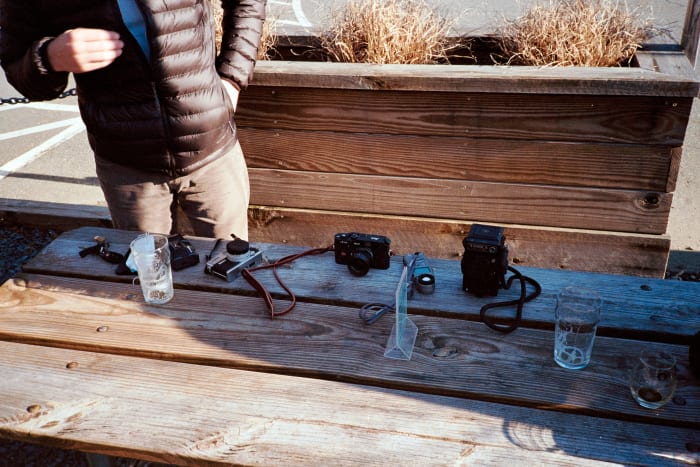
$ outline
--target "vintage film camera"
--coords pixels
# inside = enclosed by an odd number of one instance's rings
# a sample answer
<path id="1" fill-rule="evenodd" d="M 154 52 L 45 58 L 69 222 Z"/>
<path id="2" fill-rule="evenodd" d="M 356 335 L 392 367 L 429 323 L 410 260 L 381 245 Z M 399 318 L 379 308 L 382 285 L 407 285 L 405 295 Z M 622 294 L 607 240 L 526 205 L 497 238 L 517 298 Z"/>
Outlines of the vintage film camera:
<path id="1" fill-rule="evenodd" d="M 171 259 L 171 268 L 174 270 L 180 270 L 198 264 L 200 260 L 199 257 L 191 243 L 180 234 L 176 234 L 168 237 L 169 247 Z"/>
<path id="2" fill-rule="evenodd" d="M 228 242 L 226 246 L 226 252 L 217 255 L 206 263 L 205 272 L 230 282 L 240 275 L 241 271 L 246 268 L 250 268 L 262 260 L 262 252 L 258 249 L 250 246 L 248 242 L 234 236 L 233 240 Z"/>
<path id="3" fill-rule="evenodd" d="M 391 257 L 390 245 L 391 241 L 388 237 L 354 232 L 348 233 L 336 233 L 334 242 L 335 260 L 337 264 L 346 264 L 351 273 L 357 276 L 365 276 L 370 268 L 383 269 L 388 269 L 390 265 L 390 255 Z"/>
<path id="4" fill-rule="evenodd" d="M 496 296 L 499 288 L 505 286 L 505 276 L 508 266 L 508 250 L 503 233 L 503 228 L 499 227 L 473 224 L 467 237 L 463 240 L 464 254 L 461 263 L 463 278 L 463 289 L 477 296 Z"/>

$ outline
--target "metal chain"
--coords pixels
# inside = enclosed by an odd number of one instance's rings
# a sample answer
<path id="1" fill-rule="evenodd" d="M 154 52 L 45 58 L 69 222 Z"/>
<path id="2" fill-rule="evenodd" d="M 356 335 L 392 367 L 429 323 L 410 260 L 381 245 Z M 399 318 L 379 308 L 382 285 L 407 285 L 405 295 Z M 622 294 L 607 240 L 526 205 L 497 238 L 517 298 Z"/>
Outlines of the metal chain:
<path id="1" fill-rule="evenodd" d="M 28 98 L 24 97 L 11 97 L 9 98 L 0 98 L 0 105 L 4 105 L 9 104 L 7 105 L 20 104 L 26 104 L 32 102 Z M 66 98 L 72 96 L 76 96 L 77 94 L 76 88 L 72 88 L 61 93 L 57 98 L 60 99 Z"/>

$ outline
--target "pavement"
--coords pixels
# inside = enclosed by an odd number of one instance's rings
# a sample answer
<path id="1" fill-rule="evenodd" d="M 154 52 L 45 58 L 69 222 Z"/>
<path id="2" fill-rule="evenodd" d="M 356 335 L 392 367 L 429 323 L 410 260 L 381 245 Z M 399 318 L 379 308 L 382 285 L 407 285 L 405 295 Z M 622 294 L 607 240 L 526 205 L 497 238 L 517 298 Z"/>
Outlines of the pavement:
<path id="1" fill-rule="evenodd" d="M 36 206 L 42 204 L 54 211 L 62 210 L 86 217 L 108 218 L 108 211 L 96 177 L 93 157 L 87 142 L 84 128 L 80 120 L 75 96 L 48 102 L 0 105 L 0 204 Z M 688 264 L 700 271 L 700 99 L 696 98 L 686 135 L 679 176 L 671 210 L 667 234 L 670 235 L 672 251 L 697 253 L 672 255 L 670 267 L 684 267 Z M 501 18 L 507 13 L 514 15 L 524 6 L 525 0 L 505 0 L 497 5 L 480 0 L 449 0 L 454 2 L 451 8 L 464 12 L 466 18 L 459 23 L 463 31 L 473 32 L 493 28 L 494 18 Z M 270 4 L 279 27 L 312 27 L 323 19 L 315 0 L 279 0 Z M 655 13 L 661 13 L 661 24 L 668 26 L 673 38 L 680 38 L 687 2 L 682 0 L 651 0 Z M 0 98 L 20 96 L 5 80 L 3 74 L 0 78 Z M 324 2 L 324 8 L 339 0 Z"/>

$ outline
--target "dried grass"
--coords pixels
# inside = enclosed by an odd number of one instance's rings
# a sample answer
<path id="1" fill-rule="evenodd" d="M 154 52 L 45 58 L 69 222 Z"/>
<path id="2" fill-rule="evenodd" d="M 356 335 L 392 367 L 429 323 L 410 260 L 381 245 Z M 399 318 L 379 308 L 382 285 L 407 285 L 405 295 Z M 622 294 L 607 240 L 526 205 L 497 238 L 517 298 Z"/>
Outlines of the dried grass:
<path id="1" fill-rule="evenodd" d="M 259 45 L 257 60 L 268 60 L 273 53 L 275 48 L 277 45 L 277 36 L 273 33 L 276 20 L 268 16 L 263 25 L 260 46 Z M 216 28 L 216 46 L 217 54 L 220 49 L 223 31 L 222 26 L 223 11 L 220 0 L 210 0 L 213 8 Z"/>
<path id="2" fill-rule="evenodd" d="M 610 0 L 550 0 L 546 3 L 536 3 L 522 16 L 512 21 L 508 21 L 499 33 L 499 61 L 511 64 L 545 66 L 587 66 L 598 67 L 615 66 L 628 63 L 644 41 L 657 34 L 659 30 L 653 27 L 650 19 L 643 19 L 639 10 L 631 10 L 626 3 Z"/>
<path id="3" fill-rule="evenodd" d="M 450 39 L 449 34 L 454 22 L 444 18 L 422 0 L 350 0 L 343 8 L 333 13 L 329 21 L 328 32 L 321 36 L 322 47 L 330 60 L 340 62 L 390 64 L 418 64 L 447 62 L 450 51 L 461 45 Z"/>

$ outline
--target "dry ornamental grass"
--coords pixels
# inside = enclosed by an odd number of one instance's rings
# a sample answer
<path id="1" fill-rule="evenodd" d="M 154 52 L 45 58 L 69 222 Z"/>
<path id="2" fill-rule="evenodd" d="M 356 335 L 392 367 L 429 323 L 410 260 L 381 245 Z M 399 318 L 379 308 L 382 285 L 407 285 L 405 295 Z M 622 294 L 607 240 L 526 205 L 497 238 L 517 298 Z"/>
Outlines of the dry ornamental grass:
<path id="1" fill-rule="evenodd" d="M 385 64 L 389 63 L 418 64 L 446 62 L 452 49 L 458 46 L 449 34 L 454 21 L 445 19 L 435 10 L 431 8 L 422 0 L 350 0 L 344 8 L 331 17 L 328 32 L 322 36 L 322 47 L 330 60 L 340 62 Z"/>
<path id="2" fill-rule="evenodd" d="M 500 32 L 499 46 L 502 51 L 496 61 L 500 58 L 510 64 L 545 66 L 581 66 L 604 67 L 624 64 L 630 60 L 642 43 L 659 32 L 651 23 L 650 19 L 642 19 L 639 10 L 632 10 L 623 2 L 608 0 L 551 0 L 547 3 L 535 4 L 523 16 L 508 22 Z"/>

